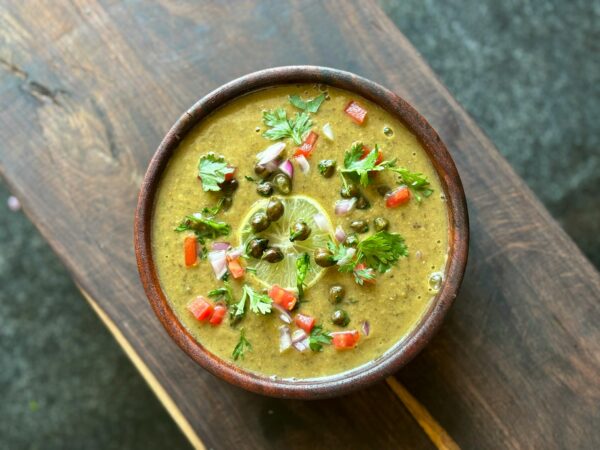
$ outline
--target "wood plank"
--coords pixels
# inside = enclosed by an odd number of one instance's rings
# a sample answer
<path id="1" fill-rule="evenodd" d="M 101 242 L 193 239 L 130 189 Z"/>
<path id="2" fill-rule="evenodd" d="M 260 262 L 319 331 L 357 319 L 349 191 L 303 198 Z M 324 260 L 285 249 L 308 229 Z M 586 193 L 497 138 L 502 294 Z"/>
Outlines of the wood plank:
<path id="1" fill-rule="evenodd" d="M 473 234 L 470 263 L 462 292 L 443 329 L 424 353 L 399 374 L 399 378 L 459 445 L 479 448 L 600 446 L 597 330 L 600 277 L 432 73 L 405 38 L 374 4 L 362 2 L 231 2 L 89 2 L 43 8 L 16 3 L 0 12 L 0 134 L 3 143 L 0 169 L 22 201 L 27 211 L 82 286 L 117 327 L 175 403 L 207 447 L 292 447 L 346 445 L 352 448 L 428 447 L 432 445 L 384 385 L 339 400 L 305 403 L 265 399 L 228 386 L 195 367 L 169 340 L 147 306 L 137 276 L 131 243 L 133 206 L 143 171 L 160 138 L 183 109 L 211 89 L 236 76 L 268 66 L 304 63 L 327 65 L 357 72 L 390 87 L 413 103 L 437 129 L 455 157 L 466 188 Z M 326 434 L 315 444 L 312 435 L 325 429 L 343 432 Z"/>

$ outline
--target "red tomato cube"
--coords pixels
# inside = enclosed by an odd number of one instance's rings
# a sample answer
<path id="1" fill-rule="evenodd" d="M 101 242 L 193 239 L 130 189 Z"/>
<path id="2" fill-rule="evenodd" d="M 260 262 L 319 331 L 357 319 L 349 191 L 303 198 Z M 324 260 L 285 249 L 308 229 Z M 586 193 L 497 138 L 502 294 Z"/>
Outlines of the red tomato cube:
<path id="1" fill-rule="evenodd" d="M 394 208 L 407 203 L 410 199 L 411 195 L 410 191 L 407 186 L 403 185 L 395 189 L 385 195 L 385 201 L 386 207 L 390 208 Z"/>
<path id="2" fill-rule="evenodd" d="M 352 99 L 343 111 L 355 122 L 360 125 L 362 125 L 366 119 L 367 114 L 367 110 L 365 109 Z"/>
<path id="3" fill-rule="evenodd" d="M 217 325 L 221 324 L 225 315 L 227 311 L 227 308 L 223 305 L 215 305 L 214 307 L 214 311 L 211 318 L 210 317 L 209 323 L 213 325 Z"/>
<path id="4" fill-rule="evenodd" d="M 300 328 L 307 332 L 308 334 L 312 330 L 315 324 L 315 318 L 307 315 L 301 314 L 297 314 L 294 319 L 295 324 Z"/>
<path id="5" fill-rule="evenodd" d="M 297 300 L 294 294 L 282 288 L 277 285 L 273 285 L 270 289 L 268 293 L 269 297 L 277 304 L 281 306 L 287 310 L 292 310 L 295 305 Z"/>
<path id="6" fill-rule="evenodd" d="M 207 301 L 203 296 L 199 296 L 189 303 L 188 303 L 186 307 L 192 314 L 196 319 L 201 321 L 205 321 L 211 318 L 213 313 L 214 309 L 213 305 Z"/>
<path id="7" fill-rule="evenodd" d="M 354 348 L 359 340 L 360 336 L 358 330 L 350 330 L 352 331 L 347 331 L 331 333 L 332 337 L 332 342 L 335 348 L 339 350 Z"/>

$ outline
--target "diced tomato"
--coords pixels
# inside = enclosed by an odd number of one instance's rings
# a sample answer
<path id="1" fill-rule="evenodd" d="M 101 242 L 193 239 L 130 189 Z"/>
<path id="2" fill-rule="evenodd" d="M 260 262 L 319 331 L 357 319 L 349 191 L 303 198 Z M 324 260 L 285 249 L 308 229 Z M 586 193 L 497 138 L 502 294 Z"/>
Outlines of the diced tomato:
<path id="1" fill-rule="evenodd" d="M 288 310 L 292 310 L 295 305 L 297 300 L 294 294 L 282 288 L 277 285 L 273 285 L 270 289 L 268 293 L 269 297 L 277 304 Z"/>
<path id="2" fill-rule="evenodd" d="M 229 181 L 233 179 L 235 177 L 237 169 L 236 167 L 228 166 L 228 168 L 232 168 L 234 169 L 233 172 L 225 174 L 225 178 L 224 176 L 225 181 Z"/>
<path id="3" fill-rule="evenodd" d="M 371 151 L 367 146 L 363 145 L 362 150 L 363 151 L 362 155 L 360 159 L 362 160 L 362 159 L 366 158 Z M 375 164 L 376 165 L 380 164 L 383 160 L 383 155 L 381 151 L 379 149 L 378 152 L 377 158 Z"/>
<path id="4" fill-rule="evenodd" d="M 235 280 L 244 276 L 245 270 L 240 263 L 240 259 L 239 257 L 232 259 L 231 260 L 228 256 L 228 269 Z"/>
<path id="5" fill-rule="evenodd" d="M 311 131 L 306 138 L 300 147 L 297 148 L 294 154 L 294 158 L 301 155 L 306 158 L 310 157 L 311 154 L 314 149 L 316 142 L 319 137 L 317 133 Z"/>
<path id="6" fill-rule="evenodd" d="M 217 325 L 221 324 L 225 315 L 227 311 L 227 308 L 223 305 L 218 304 L 214 306 L 214 311 L 211 318 L 210 317 L 209 323 L 213 325 Z"/>
<path id="7" fill-rule="evenodd" d="M 310 333 L 315 324 L 315 318 L 307 315 L 301 314 L 297 314 L 294 319 L 294 321 L 297 326 L 302 329 L 308 333 Z"/>
<path id="8" fill-rule="evenodd" d="M 190 267 L 196 264 L 198 255 L 197 252 L 197 240 L 194 236 L 189 236 L 184 239 L 184 255 L 185 263 L 186 267 Z"/>
<path id="9" fill-rule="evenodd" d="M 347 331 L 331 333 L 332 335 L 332 342 L 335 348 L 339 350 L 351 348 L 355 347 L 360 338 L 359 332 L 356 330 L 350 330 L 352 331 Z"/>
<path id="10" fill-rule="evenodd" d="M 385 195 L 385 201 L 386 207 L 390 208 L 394 208 L 407 203 L 410 199 L 411 195 L 410 191 L 406 185 L 402 185 Z"/>
<path id="11" fill-rule="evenodd" d="M 370 272 L 371 274 L 375 275 L 375 273 L 374 269 L 370 268 L 368 268 L 364 263 L 360 263 L 355 266 L 354 271 L 354 275 L 358 277 L 362 280 L 364 284 L 374 284 L 376 283 L 376 279 L 374 276 L 369 278 L 360 275 L 360 271 L 366 270 Z"/>
<path id="12" fill-rule="evenodd" d="M 353 100 L 349 102 L 349 103 L 344 110 L 345 113 L 350 116 L 353 121 L 360 125 L 362 125 L 366 119 L 367 114 L 367 110 L 363 108 L 363 107 Z"/>
<path id="13" fill-rule="evenodd" d="M 211 318 L 213 314 L 214 308 L 212 304 L 207 301 L 204 297 L 199 296 L 187 304 L 186 308 L 190 311 L 195 318 L 201 321 L 205 321 Z"/>

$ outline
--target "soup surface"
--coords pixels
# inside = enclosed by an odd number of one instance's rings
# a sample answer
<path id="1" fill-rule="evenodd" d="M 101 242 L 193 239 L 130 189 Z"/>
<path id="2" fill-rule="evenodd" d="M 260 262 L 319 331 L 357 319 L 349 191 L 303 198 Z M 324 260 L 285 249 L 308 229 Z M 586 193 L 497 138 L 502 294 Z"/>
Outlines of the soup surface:
<path id="1" fill-rule="evenodd" d="M 343 372 L 377 359 L 413 330 L 442 284 L 447 252 L 447 209 L 438 177 L 420 143 L 404 125 L 380 107 L 355 94 L 323 85 L 285 85 L 252 93 L 227 104 L 195 127 L 178 147 L 163 174 L 158 191 L 152 228 L 153 254 L 161 285 L 176 315 L 193 337 L 211 352 L 252 372 L 284 378 L 312 378 Z"/>

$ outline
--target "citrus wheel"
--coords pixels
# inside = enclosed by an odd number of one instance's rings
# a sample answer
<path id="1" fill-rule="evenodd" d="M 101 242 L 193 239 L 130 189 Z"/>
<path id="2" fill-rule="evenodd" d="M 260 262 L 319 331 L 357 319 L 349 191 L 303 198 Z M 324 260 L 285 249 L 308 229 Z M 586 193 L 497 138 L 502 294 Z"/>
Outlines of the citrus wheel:
<path id="1" fill-rule="evenodd" d="M 284 255 L 283 261 L 275 263 L 270 263 L 264 260 L 250 258 L 247 265 L 255 269 L 254 277 L 261 283 L 268 287 L 276 284 L 285 289 L 296 289 L 296 260 L 306 252 L 309 256 L 309 268 L 305 281 L 306 287 L 313 285 L 320 277 L 325 269 L 316 264 L 313 257 L 315 249 L 326 247 L 328 242 L 331 238 L 332 225 L 326 212 L 317 201 L 307 196 L 295 195 L 296 196 L 279 197 L 284 206 L 284 214 L 278 221 L 274 222 L 264 231 L 255 234 L 250 225 L 250 220 L 254 213 L 265 210 L 270 199 L 262 199 L 254 203 L 242 221 L 239 232 L 240 244 L 245 248 L 250 240 L 256 237 L 267 239 L 270 246 L 280 248 Z M 310 237 L 303 241 L 290 241 L 290 228 L 298 221 L 304 221 L 311 229 Z M 316 214 L 321 214 L 329 225 L 325 231 L 317 225 L 314 218 Z"/>

